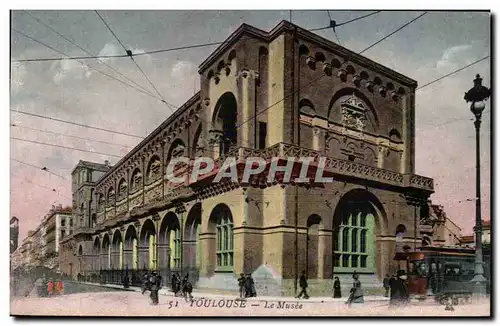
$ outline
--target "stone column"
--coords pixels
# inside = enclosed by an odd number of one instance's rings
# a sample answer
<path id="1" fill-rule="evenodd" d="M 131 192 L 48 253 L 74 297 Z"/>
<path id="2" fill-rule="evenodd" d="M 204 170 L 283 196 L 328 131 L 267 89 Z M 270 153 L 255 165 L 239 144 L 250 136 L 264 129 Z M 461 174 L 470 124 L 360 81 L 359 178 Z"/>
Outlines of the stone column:
<path id="1" fill-rule="evenodd" d="M 318 270 L 317 279 L 331 279 L 332 275 L 332 267 L 333 269 L 332 261 L 333 255 L 332 240 L 332 230 L 320 229 L 318 232 Z"/>
<path id="2" fill-rule="evenodd" d="M 143 245 L 145 244 L 140 244 L 138 247 L 138 269 L 142 269 L 144 268 L 149 269 L 149 246 Z"/>
<path id="3" fill-rule="evenodd" d="M 239 120 L 237 125 L 241 125 L 241 132 L 238 133 L 240 138 L 240 146 L 253 148 L 256 144 L 254 144 L 254 132 L 256 127 L 254 118 L 255 98 L 255 79 L 258 78 L 258 72 L 245 69 L 240 71 L 239 75 L 241 83 L 241 89 L 242 99 L 240 100 L 242 113 L 240 122 Z"/>
<path id="4" fill-rule="evenodd" d="M 183 240 L 183 251 L 184 249 L 183 258 L 183 267 L 188 268 L 195 268 L 196 266 L 196 240 Z"/>
<path id="5" fill-rule="evenodd" d="M 313 149 L 316 150 L 322 150 L 322 146 L 320 136 L 321 132 L 319 128 L 315 127 L 314 129 L 313 127 L 313 143 L 312 141 Z"/>
<path id="6" fill-rule="evenodd" d="M 208 277 L 212 275 L 215 269 L 216 263 L 216 257 L 215 253 L 216 249 L 216 233 L 200 233 L 200 244 L 202 248 L 202 254 L 201 269 L 200 274 L 204 276 Z"/>

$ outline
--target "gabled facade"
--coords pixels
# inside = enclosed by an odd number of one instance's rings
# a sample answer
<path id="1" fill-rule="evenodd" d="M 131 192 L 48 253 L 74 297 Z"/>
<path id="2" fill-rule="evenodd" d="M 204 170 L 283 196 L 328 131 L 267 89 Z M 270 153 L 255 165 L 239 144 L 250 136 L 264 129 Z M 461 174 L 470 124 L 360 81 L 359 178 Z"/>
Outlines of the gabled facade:
<path id="1" fill-rule="evenodd" d="M 201 91 L 197 93 L 90 187 L 90 197 L 74 193 L 74 203 L 88 207 L 93 223 L 81 222 L 65 242 L 66 254 L 72 253 L 71 274 L 106 274 L 107 270 L 117 269 L 132 272 L 142 269 L 158 269 L 167 278 L 172 271 L 188 271 L 199 287 L 237 289 L 236 277 L 241 273 L 254 273 L 260 293 L 290 294 L 293 290 L 294 278 L 303 270 L 308 272 L 313 293 L 325 291 L 334 274 L 348 278 L 355 270 L 365 279 L 375 282 L 398 267 L 394 260 L 396 230 L 404 228 L 407 234 L 403 242 L 422 241 L 420 233 L 414 240 L 416 209 L 407 202 L 410 197 L 424 203 L 433 191 L 433 180 L 415 174 L 415 81 L 290 23 L 282 22 L 268 33 L 244 24 L 236 31 L 200 65 Z M 326 158 L 325 174 L 334 177 L 335 182 L 324 184 L 289 184 L 281 180 L 269 184 L 264 177 L 254 177 L 249 183 L 213 182 L 214 173 L 209 173 L 197 181 L 175 185 L 168 181 L 166 168 L 172 159 L 180 156 L 189 157 L 207 156 L 216 159 L 216 172 L 226 157 L 233 156 L 240 167 L 248 157 L 274 158 L 301 157 Z M 175 175 L 185 175 L 190 171 L 187 165 L 176 165 Z M 272 282 L 264 285 L 265 275 L 272 275 Z"/>

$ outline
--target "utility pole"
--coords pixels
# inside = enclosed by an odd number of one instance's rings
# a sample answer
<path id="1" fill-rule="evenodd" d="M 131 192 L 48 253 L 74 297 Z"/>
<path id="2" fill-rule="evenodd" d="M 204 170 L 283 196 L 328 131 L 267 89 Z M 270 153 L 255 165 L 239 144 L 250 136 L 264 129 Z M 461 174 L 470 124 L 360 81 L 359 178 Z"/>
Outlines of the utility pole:
<path id="1" fill-rule="evenodd" d="M 294 28 L 293 38 L 292 59 L 292 65 L 291 69 L 292 77 L 292 112 L 293 116 L 292 121 L 292 128 L 296 128 L 298 129 L 293 129 L 292 136 L 296 145 L 300 147 L 299 135 L 300 125 L 300 118 L 298 113 L 298 109 L 296 104 L 295 87 L 296 81 L 295 83 L 296 76 L 295 76 L 296 50 L 296 28 Z M 299 208 L 298 201 L 298 186 L 296 183 L 295 187 L 294 198 L 294 224 L 295 230 L 294 253 L 294 258 L 295 262 L 294 271 L 294 285 L 295 295 L 297 295 L 298 287 L 298 220 L 298 212 Z"/>

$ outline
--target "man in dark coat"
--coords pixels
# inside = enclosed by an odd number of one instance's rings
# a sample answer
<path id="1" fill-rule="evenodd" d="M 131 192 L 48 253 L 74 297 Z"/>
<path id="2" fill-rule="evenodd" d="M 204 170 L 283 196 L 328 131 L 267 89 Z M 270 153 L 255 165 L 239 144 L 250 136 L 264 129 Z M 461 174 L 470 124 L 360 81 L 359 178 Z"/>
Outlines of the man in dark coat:
<path id="1" fill-rule="evenodd" d="M 409 297 L 409 293 L 408 289 L 406 272 L 403 270 L 399 270 L 397 273 L 397 277 L 391 284 L 391 291 L 390 306 L 404 306 L 410 303 Z"/>
<path id="2" fill-rule="evenodd" d="M 150 282 L 150 278 L 151 278 L 148 272 L 144 272 L 142 286 L 142 292 L 143 296 L 144 294 L 147 290 L 150 290 L 150 286 L 151 286 Z"/>
<path id="3" fill-rule="evenodd" d="M 161 277 L 156 273 L 158 272 L 154 271 L 151 274 L 149 281 L 150 289 L 151 292 L 150 297 L 153 305 L 158 305 L 159 301 L 158 294 L 159 290 L 161 287 Z"/>
<path id="4" fill-rule="evenodd" d="M 333 298 L 341 298 L 341 286 L 340 281 L 338 277 L 335 277 L 334 280 L 334 284 L 333 289 L 334 287 L 334 293 Z"/>
<path id="5" fill-rule="evenodd" d="M 247 274 L 245 280 L 245 297 L 256 297 L 256 292 L 253 277 L 252 279 L 251 274 Z"/>
<path id="6" fill-rule="evenodd" d="M 386 276 L 383 280 L 383 285 L 385 292 L 385 297 L 389 297 L 390 285 L 390 278 L 389 274 L 386 274 Z"/>
<path id="7" fill-rule="evenodd" d="M 171 281 L 171 285 L 173 293 L 174 291 L 174 296 L 177 296 L 177 294 L 180 290 L 179 286 L 180 282 L 180 279 L 176 272 L 172 276 Z"/>
<path id="8" fill-rule="evenodd" d="M 245 277 L 243 273 L 241 273 L 240 276 L 240 278 L 238 278 L 238 282 L 240 298 L 245 298 L 246 296 L 245 283 L 246 281 Z"/>
<path id="9" fill-rule="evenodd" d="M 298 295 L 297 298 L 301 299 L 302 295 L 305 299 L 309 299 L 309 295 L 307 293 L 307 286 L 308 288 L 307 278 L 305 272 L 306 271 L 303 271 L 300 277 L 299 281 L 299 285 L 301 289 L 301 291 Z"/>

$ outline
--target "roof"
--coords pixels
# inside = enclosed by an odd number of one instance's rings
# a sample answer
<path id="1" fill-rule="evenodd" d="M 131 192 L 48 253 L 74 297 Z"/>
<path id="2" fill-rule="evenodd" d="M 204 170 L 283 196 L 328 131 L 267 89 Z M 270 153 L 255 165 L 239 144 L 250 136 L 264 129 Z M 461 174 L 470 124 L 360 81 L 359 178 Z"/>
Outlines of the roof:
<path id="1" fill-rule="evenodd" d="M 226 51 L 245 35 L 249 35 L 255 38 L 259 38 L 269 42 L 286 32 L 291 32 L 296 31 L 296 35 L 300 38 L 327 49 L 341 56 L 349 58 L 352 62 L 368 66 L 375 72 L 387 75 L 401 83 L 409 86 L 416 87 L 417 83 L 415 80 L 393 70 L 363 56 L 352 51 L 316 34 L 289 22 L 283 20 L 273 28 L 269 33 L 250 25 L 243 24 L 235 31 L 216 49 L 200 64 L 199 69 L 200 74 L 204 72 L 207 68 L 219 59 L 220 55 Z"/>
<path id="2" fill-rule="evenodd" d="M 146 137 L 137 145 L 121 159 L 96 181 L 96 184 L 98 184 L 103 180 L 109 176 L 114 170 L 120 166 L 141 149 L 145 145 L 150 141 L 156 137 L 164 129 L 192 105 L 198 100 L 200 99 L 200 91 L 199 91 L 188 100 L 180 107 L 174 112 L 162 123 L 152 132 Z"/>
<path id="3" fill-rule="evenodd" d="M 106 165 L 105 163 L 99 163 L 81 160 L 80 160 L 72 171 L 72 174 L 80 167 L 90 168 L 91 169 L 99 171 L 104 172 L 108 171 L 111 167 L 110 165 Z"/>
<path id="4" fill-rule="evenodd" d="M 460 242 L 465 243 L 470 243 L 475 241 L 475 239 L 474 235 L 466 235 L 464 236 L 463 236 L 459 238 Z"/>
<path id="5" fill-rule="evenodd" d="M 12 223 L 16 221 L 20 221 L 19 220 L 16 216 L 14 216 L 10 219 L 10 223 Z"/>

